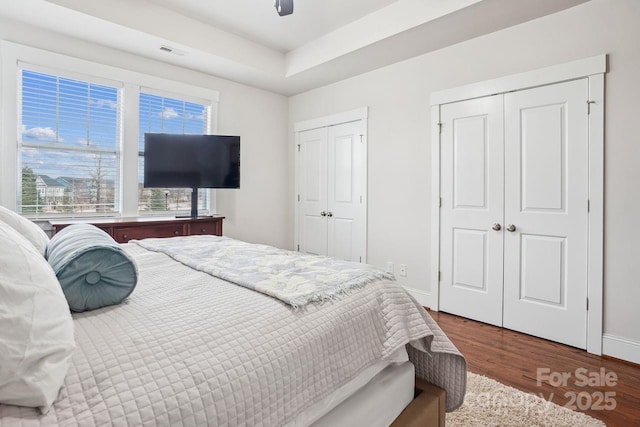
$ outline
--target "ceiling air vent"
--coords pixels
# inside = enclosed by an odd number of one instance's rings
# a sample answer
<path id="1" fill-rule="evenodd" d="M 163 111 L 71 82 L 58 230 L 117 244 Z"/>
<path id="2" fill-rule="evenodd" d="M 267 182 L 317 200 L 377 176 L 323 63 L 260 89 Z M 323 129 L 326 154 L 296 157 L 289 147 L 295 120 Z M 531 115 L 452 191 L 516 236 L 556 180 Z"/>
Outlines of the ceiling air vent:
<path id="1" fill-rule="evenodd" d="M 174 54 L 174 55 L 183 56 L 185 55 L 185 52 L 171 47 L 165 45 L 161 45 L 160 48 L 161 51 Z"/>

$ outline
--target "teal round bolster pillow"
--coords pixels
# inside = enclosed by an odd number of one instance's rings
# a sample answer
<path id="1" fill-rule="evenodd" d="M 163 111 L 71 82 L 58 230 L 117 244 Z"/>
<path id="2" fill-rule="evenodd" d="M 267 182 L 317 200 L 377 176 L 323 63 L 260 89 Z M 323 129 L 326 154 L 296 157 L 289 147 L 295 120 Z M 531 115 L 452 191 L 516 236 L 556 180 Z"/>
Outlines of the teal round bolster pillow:
<path id="1" fill-rule="evenodd" d="M 108 234 L 93 225 L 85 224 L 74 224 L 63 229 L 54 235 L 47 246 L 46 256 L 60 283 L 71 310 L 75 312 L 81 312 L 121 303 L 132 293 L 137 283 L 138 272 L 135 262 Z"/>

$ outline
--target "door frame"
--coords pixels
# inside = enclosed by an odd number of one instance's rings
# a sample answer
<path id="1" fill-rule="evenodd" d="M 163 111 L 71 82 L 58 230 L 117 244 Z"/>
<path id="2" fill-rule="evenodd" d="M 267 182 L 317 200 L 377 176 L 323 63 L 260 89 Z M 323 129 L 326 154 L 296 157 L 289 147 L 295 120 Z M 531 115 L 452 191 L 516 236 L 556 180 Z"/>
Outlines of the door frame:
<path id="1" fill-rule="evenodd" d="M 362 120 L 364 124 L 363 149 L 363 156 L 364 158 L 362 175 L 363 188 L 362 195 L 363 199 L 362 204 L 364 211 L 363 215 L 364 221 L 364 239 L 362 251 L 363 255 L 362 259 L 362 263 L 367 263 L 368 221 L 368 131 L 368 106 L 356 109 L 294 123 L 293 127 L 294 133 L 294 144 L 292 148 L 294 161 L 294 186 L 293 191 L 294 213 L 294 239 L 293 246 L 294 250 L 298 250 L 299 238 L 299 207 L 298 203 L 299 187 L 299 175 L 300 169 L 298 152 L 299 138 L 300 132 L 311 130 L 323 127 L 329 127 Z"/>
<path id="2" fill-rule="evenodd" d="M 587 352 L 602 355 L 603 323 L 603 254 L 604 232 L 604 104 L 605 100 L 604 75 L 607 71 L 607 55 L 604 54 L 531 71 L 431 93 L 431 121 L 432 211 L 431 238 L 431 282 L 430 307 L 437 311 L 439 307 L 440 221 L 440 106 L 444 104 L 553 84 L 587 77 L 589 89 L 588 100 L 590 109 L 588 121 L 589 149 L 589 202 L 587 295 L 588 299 L 587 322 Z"/>

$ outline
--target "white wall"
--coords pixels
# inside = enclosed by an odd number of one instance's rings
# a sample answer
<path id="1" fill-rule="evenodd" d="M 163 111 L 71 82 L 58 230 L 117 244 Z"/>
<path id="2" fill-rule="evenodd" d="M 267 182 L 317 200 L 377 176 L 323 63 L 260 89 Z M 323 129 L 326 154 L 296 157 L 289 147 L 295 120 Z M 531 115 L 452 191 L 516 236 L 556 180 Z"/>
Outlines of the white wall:
<path id="1" fill-rule="evenodd" d="M 218 190 L 217 211 L 225 215 L 224 230 L 225 235 L 255 242 L 290 248 L 293 234 L 288 189 L 289 178 L 287 169 L 289 149 L 287 135 L 288 102 L 286 97 L 204 74 L 140 57 L 6 20 L 0 20 L 0 39 L 7 40 L 67 55 L 216 90 L 220 93 L 218 116 L 218 132 L 222 134 L 236 134 L 242 136 L 241 169 L 241 190 Z M 16 141 L 2 141 L 3 144 L 12 144 Z M 2 126 L 15 126 L 14 122 Z"/>
<path id="2" fill-rule="evenodd" d="M 640 0 L 593 0 L 577 7 L 450 47 L 290 98 L 290 139 L 293 123 L 364 106 L 369 106 L 369 261 L 381 267 L 388 261 L 408 264 L 408 278 L 397 277 L 406 286 L 428 292 L 430 288 L 430 190 L 431 180 L 429 96 L 435 91 L 540 68 L 604 53 L 609 53 L 609 71 L 606 75 L 605 194 L 605 309 L 604 330 L 606 335 L 624 338 L 627 350 L 632 349 L 626 356 L 605 342 L 605 352 L 640 362 L 640 229 L 637 225 L 640 214 L 640 135 L 635 127 L 640 113 Z"/>

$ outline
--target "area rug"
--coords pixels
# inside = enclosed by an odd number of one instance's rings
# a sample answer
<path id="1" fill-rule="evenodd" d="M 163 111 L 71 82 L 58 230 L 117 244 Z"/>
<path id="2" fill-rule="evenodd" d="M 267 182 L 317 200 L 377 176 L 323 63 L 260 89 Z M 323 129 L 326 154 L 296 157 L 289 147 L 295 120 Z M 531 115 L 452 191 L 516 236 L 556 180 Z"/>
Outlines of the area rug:
<path id="1" fill-rule="evenodd" d="M 582 413 L 576 412 L 555 404 L 535 395 L 523 392 L 486 377 L 468 372 L 467 377 L 467 393 L 465 397 L 465 403 L 457 410 L 446 415 L 446 427 L 477 427 L 536 426 L 545 427 L 549 426 L 560 427 L 602 427 L 606 425 L 601 421 Z"/>

